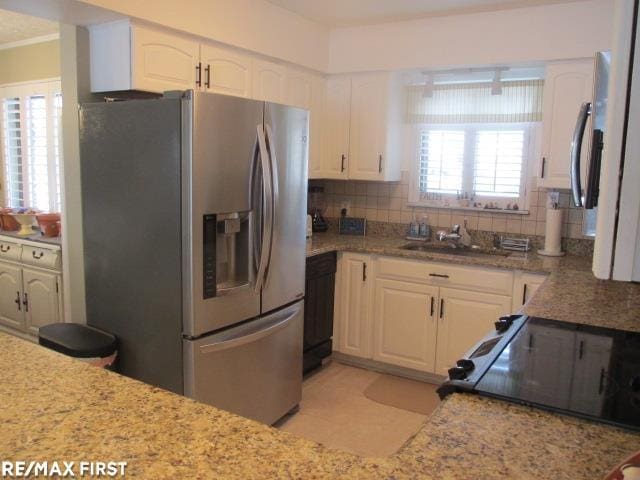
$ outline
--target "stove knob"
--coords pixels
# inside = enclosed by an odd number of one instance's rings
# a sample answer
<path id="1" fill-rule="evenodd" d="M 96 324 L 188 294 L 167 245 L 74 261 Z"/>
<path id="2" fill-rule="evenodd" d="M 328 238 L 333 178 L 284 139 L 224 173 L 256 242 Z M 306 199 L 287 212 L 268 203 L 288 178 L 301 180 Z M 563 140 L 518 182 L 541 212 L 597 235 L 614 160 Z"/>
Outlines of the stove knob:
<path id="1" fill-rule="evenodd" d="M 474 370 L 475 369 L 475 365 L 473 361 L 468 359 L 461 359 L 456 362 L 456 363 L 458 367 L 463 369 L 464 371 L 468 373 Z"/>
<path id="2" fill-rule="evenodd" d="M 452 380 L 463 380 L 467 377 L 467 373 L 466 370 L 460 367 L 453 367 L 448 370 L 449 378 Z"/>
<path id="3" fill-rule="evenodd" d="M 512 323 L 506 320 L 501 319 L 497 321 L 496 320 L 495 324 L 495 328 L 498 333 L 502 333 L 508 330 Z"/>

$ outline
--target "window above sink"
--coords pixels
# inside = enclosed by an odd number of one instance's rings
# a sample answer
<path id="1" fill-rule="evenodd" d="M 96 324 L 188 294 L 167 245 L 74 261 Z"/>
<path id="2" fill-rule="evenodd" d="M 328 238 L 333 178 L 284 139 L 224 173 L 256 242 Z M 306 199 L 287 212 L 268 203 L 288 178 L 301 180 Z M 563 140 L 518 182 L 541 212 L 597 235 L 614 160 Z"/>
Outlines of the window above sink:
<path id="1" fill-rule="evenodd" d="M 410 180 L 409 201 L 410 205 L 511 213 L 528 213 L 527 189 L 531 159 L 535 157 L 539 143 L 543 87 L 542 72 L 532 68 L 521 72 L 504 67 L 493 69 L 469 69 L 461 73 L 423 72 L 424 82 L 408 86 L 406 120 L 412 130 L 411 136 L 415 144 Z M 518 78 L 525 74 L 534 78 Z"/>

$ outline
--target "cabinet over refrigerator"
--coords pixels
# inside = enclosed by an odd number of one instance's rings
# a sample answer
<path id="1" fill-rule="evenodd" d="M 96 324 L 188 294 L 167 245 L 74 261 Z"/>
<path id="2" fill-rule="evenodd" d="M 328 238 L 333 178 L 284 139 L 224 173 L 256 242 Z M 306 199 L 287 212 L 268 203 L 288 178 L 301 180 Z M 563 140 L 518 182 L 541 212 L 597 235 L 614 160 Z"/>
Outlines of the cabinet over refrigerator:
<path id="1" fill-rule="evenodd" d="M 119 102 L 83 104 L 80 109 L 82 196 L 87 316 L 89 324 L 115 334 L 119 338 L 120 373 L 266 423 L 272 423 L 297 405 L 301 395 L 302 328 L 304 293 L 308 112 L 282 105 L 220 95 L 189 91 L 166 93 L 162 98 Z"/>

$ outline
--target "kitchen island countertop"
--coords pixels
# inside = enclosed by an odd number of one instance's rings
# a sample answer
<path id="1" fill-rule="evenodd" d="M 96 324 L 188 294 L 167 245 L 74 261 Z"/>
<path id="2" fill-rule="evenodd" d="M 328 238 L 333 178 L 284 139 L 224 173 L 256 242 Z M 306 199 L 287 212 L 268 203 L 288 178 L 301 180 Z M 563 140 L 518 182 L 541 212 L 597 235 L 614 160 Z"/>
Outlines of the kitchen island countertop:
<path id="1" fill-rule="evenodd" d="M 444 401 L 413 438 L 396 454 L 386 458 L 365 458 L 326 448 L 318 444 L 84 363 L 0 332 L 0 395 L 2 434 L 0 438 L 0 457 L 4 460 L 127 461 L 126 476 L 137 478 L 330 478 L 519 479 L 598 479 L 626 456 L 640 449 L 640 434 L 473 395 L 454 394 Z"/>

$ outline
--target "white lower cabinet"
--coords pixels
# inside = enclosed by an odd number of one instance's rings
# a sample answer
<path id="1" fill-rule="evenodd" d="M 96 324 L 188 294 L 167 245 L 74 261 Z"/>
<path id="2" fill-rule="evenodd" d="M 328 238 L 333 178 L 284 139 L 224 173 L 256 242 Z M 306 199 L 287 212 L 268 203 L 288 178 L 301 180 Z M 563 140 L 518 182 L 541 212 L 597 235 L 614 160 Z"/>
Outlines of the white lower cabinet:
<path id="1" fill-rule="evenodd" d="M 432 286 L 379 278 L 375 281 L 374 328 L 374 340 L 373 359 L 378 361 L 423 371 L 435 371 L 437 325 L 436 307 L 439 288 Z"/>
<path id="2" fill-rule="evenodd" d="M 37 334 L 39 327 L 52 323 L 60 322 L 62 320 L 60 308 L 61 304 L 59 280 L 59 276 L 53 273 L 43 272 L 25 268 L 23 271 L 23 309 L 25 317 L 25 326 L 32 333 Z"/>
<path id="3" fill-rule="evenodd" d="M 27 242 L 23 244 L 17 243 L 11 245 L 11 251 L 19 252 L 9 258 L 6 256 L 7 249 L 0 249 L 6 258 L 0 259 L 0 325 L 11 329 L 22 334 L 37 335 L 39 327 L 52 323 L 64 321 L 63 311 L 62 278 L 60 270 L 61 250 L 50 248 Z M 5 246 L 4 237 L 0 239 L 0 246 Z"/>
<path id="4" fill-rule="evenodd" d="M 338 350 L 346 354 L 361 357 L 371 357 L 371 319 L 370 315 L 371 299 L 371 281 L 369 277 L 371 260 L 369 255 L 349 254 L 343 254 L 338 272 L 340 288 L 339 317 L 345 321 L 335 322 L 339 325 L 338 340 Z"/>
<path id="5" fill-rule="evenodd" d="M 0 263 L 0 323 L 6 326 L 22 330 L 24 329 L 24 316 L 22 312 L 22 269 L 8 264 Z"/>
<path id="6" fill-rule="evenodd" d="M 337 303 L 335 325 L 337 341 L 336 350 L 340 353 L 424 372 L 447 376 L 447 370 L 477 342 L 494 328 L 494 323 L 500 316 L 511 313 L 512 296 L 492 293 L 497 289 L 495 282 L 486 282 L 486 278 L 504 277 L 510 281 L 509 287 L 498 281 L 501 290 L 509 294 L 513 289 L 513 272 L 469 267 L 465 276 L 465 267 L 453 266 L 448 270 L 448 264 L 405 260 L 385 257 L 376 258 L 370 255 L 345 253 L 341 257 L 338 268 Z M 465 288 L 454 288 L 442 286 L 445 281 Z M 432 275 L 437 270 L 438 276 Z"/>
<path id="7" fill-rule="evenodd" d="M 438 320 L 437 349 L 435 373 L 446 376 L 449 368 L 455 366 L 457 360 L 490 331 L 494 329 L 494 323 L 499 317 L 510 313 L 511 307 L 511 297 L 447 288 L 440 288 Z"/>
<path id="8" fill-rule="evenodd" d="M 546 275 L 517 271 L 514 277 L 513 299 L 512 310 L 515 314 L 519 309 L 527 303 L 547 277 Z"/>

